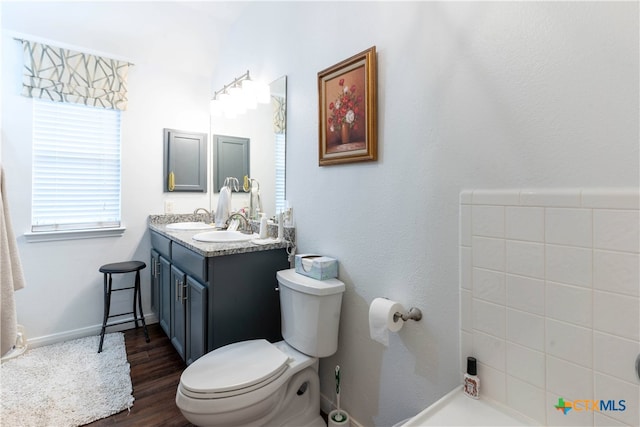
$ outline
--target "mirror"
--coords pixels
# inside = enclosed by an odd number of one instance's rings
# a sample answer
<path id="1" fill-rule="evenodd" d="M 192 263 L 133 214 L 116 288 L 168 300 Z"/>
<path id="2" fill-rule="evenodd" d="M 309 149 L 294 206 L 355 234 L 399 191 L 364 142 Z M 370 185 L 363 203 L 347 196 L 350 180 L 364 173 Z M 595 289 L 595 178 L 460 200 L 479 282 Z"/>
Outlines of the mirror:
<path id="1" fill-rule="evenodd" d="M 282 76 L 270 83 L 271 99 L 271 104 L 259 104 L 255 110 L 248 110 L 234 118 L 216 117 L 211 117 L 211 135 L 226 135 L 250 140 L 249 178 L 257 180 L 259 184 L 261 198 L 264 212 L 270 217 L 285 209 L 285 167 L 286 145 L 286 76 Z M 249 193 L 244 193 L 247 199 L 246 206 L 249 206 Z M 214 157 L 212 165 L 216 165 L 218 160 Z M 214 184 L 214 192 L 218 192 L 219 188 Z M 214 169 L 213 173 L 214 177 L 218 172 Z M 237 196 L 243 195 L 242 190 Z"/>

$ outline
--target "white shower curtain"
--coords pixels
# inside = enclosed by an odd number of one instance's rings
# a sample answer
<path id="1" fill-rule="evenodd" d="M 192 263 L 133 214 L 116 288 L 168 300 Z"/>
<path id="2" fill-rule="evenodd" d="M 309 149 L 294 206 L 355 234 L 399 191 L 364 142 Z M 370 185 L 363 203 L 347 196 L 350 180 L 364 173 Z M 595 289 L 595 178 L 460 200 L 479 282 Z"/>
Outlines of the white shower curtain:
<path id="1" fill-rule="evenodd" d="M 4 170 L 0 164 L 0 287 L 0 324 L 1 328 L 0 332 L 1 342 L 0 355 L 4 356 L 9 351 L 15 346 L 18 333 L 17 316 L 14 295 L 14 291 L 24 288 L 24 278 L 17 248 L 15 238 L 10 219 L 5 186 Z"/>

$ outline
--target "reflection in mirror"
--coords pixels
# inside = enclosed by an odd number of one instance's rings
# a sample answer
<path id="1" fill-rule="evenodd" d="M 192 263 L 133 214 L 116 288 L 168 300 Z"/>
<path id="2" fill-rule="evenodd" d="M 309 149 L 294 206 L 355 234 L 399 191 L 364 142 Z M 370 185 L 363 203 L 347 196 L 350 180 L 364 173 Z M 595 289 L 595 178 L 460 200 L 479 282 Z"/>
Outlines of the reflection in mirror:
<path id="1" fill-rule="evenodd" d="M 245 138 L 251 140 L 249 178 L 259 182 L 260 195 L 263 211 L 269 217 L 285 209 L 285 195 L 286 117 L 286 76 L 282 76 L 270 84 L 271 96 L 271 104 L 258 104 L 256 109 L 248 110 L 234 118 L 218 117 L 211 117 L 211 135 L 230 135 L 241 138 Z M 219 192 L 217 186 L 213 186 L 215 192 Z M 245 206 L 249 206 L 249 194 Z M 212 164 L 217 164 L 215 157 Z M 218 171 L 213 170 L 214 177 Z"/>
<path id="2" fill-rule="evenodd" d="M 214 186 L 216 192 L 219 192 L 227 178 L 235 178 L 238 184 L 244 182 L 244 177 L 250 174 L 250 141 L 248 138 L 220 135 L 213 135 L 213 146 L 215 151 L 216 161 L 214 164 Z M 239 187 L 231 190 L 233 191 L 241 191 Z"/>
<path id="3" fill-rule="evenodd" d="M 286 100 L 286 76 L 283 76 L 271 83 L 272 109 L 273 114 L 274 136 L 274 146 L 275 192 L 275 214 L 285 210 L 286 190 L 286 113 L 287 109 Z"/>

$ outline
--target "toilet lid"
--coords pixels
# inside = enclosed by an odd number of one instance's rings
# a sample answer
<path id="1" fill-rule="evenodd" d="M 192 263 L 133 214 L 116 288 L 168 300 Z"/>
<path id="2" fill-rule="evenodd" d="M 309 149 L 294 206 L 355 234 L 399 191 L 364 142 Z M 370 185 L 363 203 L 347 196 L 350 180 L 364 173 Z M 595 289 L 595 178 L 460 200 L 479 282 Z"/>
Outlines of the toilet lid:
<path id="1" fill-rule="evenodd" d="M 231 392 L 249 388 L 255 385 L 277 377 L 287 368 L 288 356 L 266 340 L 260 339 L 230 344 L 219 348 L 203 356 L 190 365 L 183 373 L 181 377 L 181 385 L 185 390 L 199 394 L 211 394 L 220 393 L 225 395 L 236 394 Z"/>

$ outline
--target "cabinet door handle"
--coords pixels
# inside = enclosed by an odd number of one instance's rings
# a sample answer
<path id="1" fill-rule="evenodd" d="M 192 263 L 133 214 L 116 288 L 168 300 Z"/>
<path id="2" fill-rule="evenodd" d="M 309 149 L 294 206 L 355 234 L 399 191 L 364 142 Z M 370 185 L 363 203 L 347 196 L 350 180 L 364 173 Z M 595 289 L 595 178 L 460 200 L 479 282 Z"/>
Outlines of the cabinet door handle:
<path id="1" fill-rule="evenodd" d="M 187 284 L 183 282 L 182 287 L 182 298 L 181 302 L 184 303 L 188 298 L 188 286 Z"/>
<path id="2" fill-rule="evenodd" d="M 168 176 L 167 189 L 170 191 L 174 191 L 175 189 L 175 175 L 173 171 L 171 171 Z"/>
<path id="3" fill-rule="evenodd" d="M 154 278 L 156 277 L 155 266 L 155 262 L 152 258 L 151 269 L 151 277 Z"/>
<path id="4" fill-rule="evenodd" d="M 160 267 L 160 262 L 156 260 L 153 264 L 154 268 L 154 270 L 156 277 L 159 277 L 160 275 L 161 270 Z"/>

